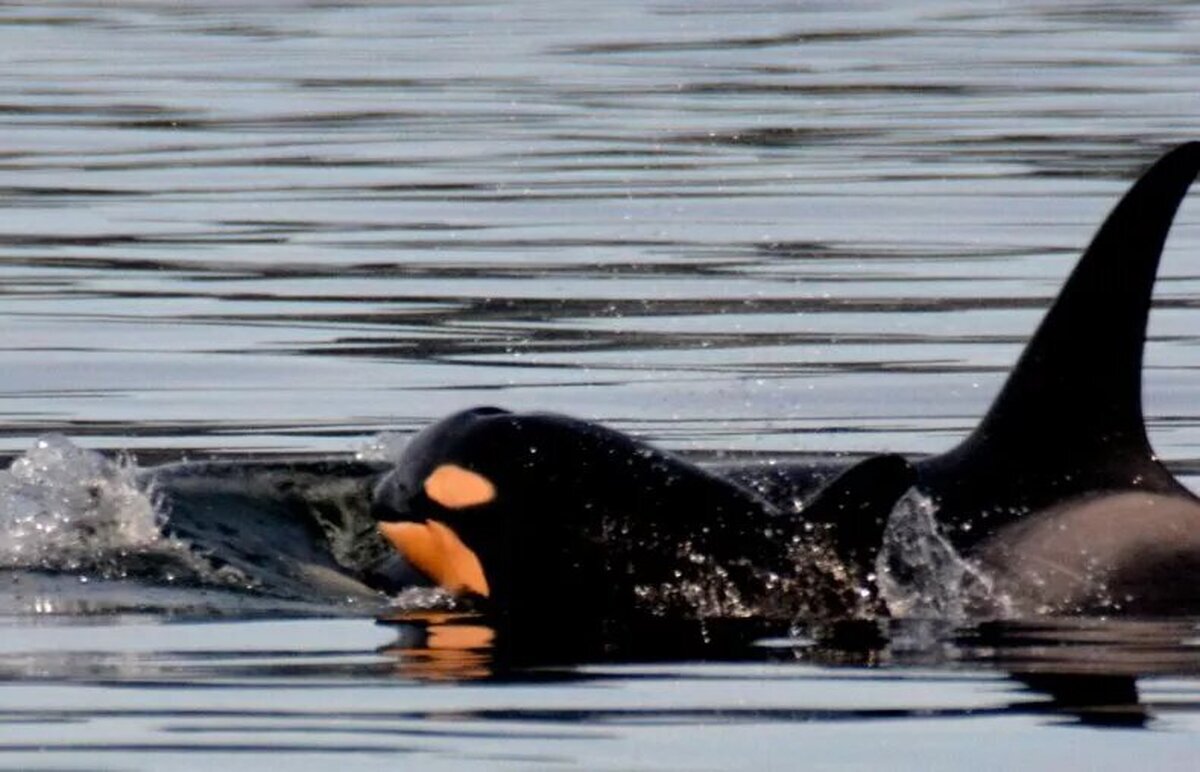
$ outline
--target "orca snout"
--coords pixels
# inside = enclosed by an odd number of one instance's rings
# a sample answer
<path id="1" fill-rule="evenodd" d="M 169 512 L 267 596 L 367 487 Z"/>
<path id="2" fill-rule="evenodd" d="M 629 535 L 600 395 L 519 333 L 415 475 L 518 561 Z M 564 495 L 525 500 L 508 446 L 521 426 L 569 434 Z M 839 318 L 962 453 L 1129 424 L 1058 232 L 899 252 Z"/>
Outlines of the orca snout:
<path id="1" fill-rule="evenodd" d="M 438 586 L 454 594 L 487 598 L 491 591 L 489 581 L 478 556 L 453 527 L 439 519 L 418 511 L 422 502 L 429 503 L 429 482 L 436 474 L 426 478 L 422 486 L 414 485 L 405 479 L 400 470 L 395 470 L 382 478 L 375 487 L 370 510 L 381 536 L 394 547 L 407 564 Z"/>
<path id="2" fill-rule="evenodd" d="M 423 519 L 413 512 L 412 498 L 415 488 L 400 475 L 395 470 L 384 475 L 374 487 L 370 507 L 370 514 L 376 522 L 403 522 Z"/>

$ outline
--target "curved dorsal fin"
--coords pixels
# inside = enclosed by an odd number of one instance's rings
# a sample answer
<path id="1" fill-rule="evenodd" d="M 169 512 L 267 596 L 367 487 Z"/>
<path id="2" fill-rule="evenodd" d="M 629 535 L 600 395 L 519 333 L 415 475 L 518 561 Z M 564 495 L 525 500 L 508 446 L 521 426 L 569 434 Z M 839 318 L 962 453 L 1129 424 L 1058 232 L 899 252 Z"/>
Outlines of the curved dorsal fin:
<path id="1" fill-rule="evenodd" d="M 954 523 L 972 522 L 980 513 L 1018 512 L 1093 490 L 1140 488 L 1177 492 L 1183 489 L 1155 459 L 1144 426 L 1141 398 L 1142 355 L 1152 291 L 1163 246 L 1179 204 L 1200 169 L 1200 143 L 1192 142 L 1173 149 L 1151 166 L 1124 196 L 1100 228 L 1026 348 L 994 403 L 973 433 L 952 451 L 919 463 L 923 484 L 942 501 L 942 511 Z"/>

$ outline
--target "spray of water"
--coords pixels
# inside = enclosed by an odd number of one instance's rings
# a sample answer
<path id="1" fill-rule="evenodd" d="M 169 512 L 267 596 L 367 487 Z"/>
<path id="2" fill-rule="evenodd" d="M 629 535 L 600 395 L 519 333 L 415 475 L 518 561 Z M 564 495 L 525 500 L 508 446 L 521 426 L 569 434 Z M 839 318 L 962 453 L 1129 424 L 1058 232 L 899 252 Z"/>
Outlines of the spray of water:
<path id="1" fill-rule="evenodd" d="M 395 463 L 400 459 L 401 455 L 411 436 L 407 434 L 396 432 L 383 432 L 370 438 L 359 445 L 355 452 L 356 460 L 366 462 L 376 462 Z"/>
<path id="2" fill-rule="evenodd" d="M 943 533 L 936 517 L 937 507 L 929 497 L 914 488 L 899 500 L 890 516 L 876 564 L 877 581 L 880 594 L 892 617 L 961 620 L 976 615 L 1003 616 L 1008 613 L 1008 602 L 995 588 L 993 580 L 978 566 L 958 553 Z"/>
<path id="3" fill-rule="evenodd" d="M 115 580 L 148 574 L 167 581 L 188 580 L 225 585 L 244 585 L 245 577 L 230 575 L 230 568 L 214 569 L 182 541 L 163 535 L 164 517 L 153 490 L 138 482 L 133 464 L 127 459 L 113 460 L 77 446 L 61 436 L 51 435 L 39 438 L 32 449 L 12 462 L 8 470 L 0 472 L 0 568 L 88 574 Z"/>

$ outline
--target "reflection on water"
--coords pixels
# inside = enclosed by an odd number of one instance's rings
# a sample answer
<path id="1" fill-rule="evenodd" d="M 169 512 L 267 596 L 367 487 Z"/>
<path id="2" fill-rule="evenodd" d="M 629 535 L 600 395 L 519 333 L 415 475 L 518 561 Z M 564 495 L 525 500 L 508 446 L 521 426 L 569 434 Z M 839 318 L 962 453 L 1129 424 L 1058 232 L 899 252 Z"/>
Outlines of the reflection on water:
<path id="1" fill-rule="evenodd" d="M 0 6 L 0 455 L 19 456 L 50 431 L 86 447 L 133 450 L 141 462 L 281 452 L 349 459 L 355 447 L 382 430 L 410 431 L 472 403 L 578 413 L 683 449 L 719 454 L 944 450 L 974 423 L 1096 223 L 1143 162 L 1196 134 L 1200 13 L 1188 2 L 1132 9 L 1107 3 L 1023 3 L 995 9 L 947 0 L 906 6 L 752 3 L 306 4 L 279 1 L 246 6 L 144 2 Z M 314 613 L 311 599 L 208 595 L 111 576 L 83 603 L 62 605 L 66 576 L 16 575 L 33 606 L 7 608 L 0 648 L 0 757 L 13 766 L 187 766 L 198 749 L 220 763 L 270 749 L 273 761 L 313 765 L 312 753 L 393 762 L 398 752 L 427 766 L 761 767 L 803 757 L 871 768 L 918 753 L 923 769 L 956 769 L 983 748 L 998 766 L 1061 755 L 1073 764 L 1191 766 L 1186 732 L 1057 734 L 1039 728 L 1059 721 L 1196 729 L 1194 623 L 1053 622 L 959 629 L 920 622 L 875 629 L 653 631 L 655 663 L 506 662 L 505 642 L 472 620 L 378 626 L 361 621 L 159 623 L 237 610 L 243 616 Z M 1185 203 L 1167 251 L 1145 374 L 1151 436 L 1160 455 L 1195 481 L 1200 460 L 1195 302 L 1198 209 Z M 371 554 L 310 553 L 296 534 L 272 565 L 239 569 L 331 587 L 330 565 L 384 573 Z M 284 488 L 273 487 L 281 521 L 296 514 Z M 216 493 L 205 512 L 235 516 Z"/>
<path id="2" fill-rule="evenodd" d="M 762 742 L 801 747 L 830 760 L 871 759 L 856 737 L 886 741 L 895 732 L 938 746 L 923 761 L 944 769 L 987 742 L 978 735 L 997 730 L 1010 739 L 1014 759 L 1025 742 L 1043 749 L 1080 746 L 1072 735 L 1037 734 L 1039 726 L 1152 727 L 1154 747 L 1129 734 L 1113 744 L 1099 735 L 1077 750 L 1079 763 L 1102 762 L 1108 753 L 1126 761 L 1138 752 L 1171 753 L 1184 749 L 1178 729 L 1194 729 L 1198 698 L 1194 682 L 1167 678 L 1173 667 L 1137 681 L 1121 673 L 1062 673 L 1025 667 L 1028 640 L 1046 629 L 1016 624 L 941 649 L 941 658 L 892 650 L 882 642 L 877 665 L 894 657 L 892 668 L 864 670 L 827 657 L 810 631 L 732 650 L 710 648 L 706 663 L 637 659 L 579 665 L 512 666 L 499 663 L 481 620 L 467 617 L 410 619 L 376 626 L 368 621 L 282 621 L 160 625 L 147 618 L 129 617 L 93 628 L 68 620 L 6 620 L 0 667 L 5 676 L 0 714 L 0 752 L 18 764 L 37 748 L 61 764 L 99 752 L 106 761 L 134 751 L 156 761 L 180 762 L 189 753 L 270 751 L 286 757 L 337 752 L 351 761 L 373 753 L 416 753 L 432 764 L 552 761 L 585 764 L 597 758 L 626 759 L 660 744 L 673 765 L 745 766 L 751 756 L 764 760 Z M 1164 647 L 1194 636 L 1194 626 L 1145 622 L 1121 633 Z M 1087 624 L 1065 620 L 1052 625 L 1062 638 L 1095 636 Z M 928 634 L 899 623 L 882 632 L 896 641 Z M 967 747 L 953 737 L 964 730 L 973 738 Z M 1194 673 L 1196 658 L 1178 665 Z"/>

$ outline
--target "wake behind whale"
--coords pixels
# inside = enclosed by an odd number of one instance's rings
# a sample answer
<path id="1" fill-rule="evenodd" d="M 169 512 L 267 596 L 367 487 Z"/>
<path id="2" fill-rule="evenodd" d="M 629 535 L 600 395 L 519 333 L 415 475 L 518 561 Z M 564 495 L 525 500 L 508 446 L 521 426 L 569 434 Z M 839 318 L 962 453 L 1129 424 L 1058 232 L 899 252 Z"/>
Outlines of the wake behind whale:
<path id="1" fill-rule="evenodd" d="M 132 611 L 191 613 L 334 613 L 387 607 L 386 592 L 410 580 L 399 561 L 381 544 L 366 513 L 368 503 L 363 482 L 378 472 L 383 463 L 349 459 L 320 462 L 201 462 L 139 468 L 127 457 L 112 458 L 78 447 L 62 436 L 45 436 L 0 475 L 0 612 L 105 613 Z"/>

